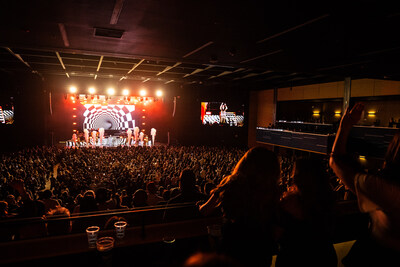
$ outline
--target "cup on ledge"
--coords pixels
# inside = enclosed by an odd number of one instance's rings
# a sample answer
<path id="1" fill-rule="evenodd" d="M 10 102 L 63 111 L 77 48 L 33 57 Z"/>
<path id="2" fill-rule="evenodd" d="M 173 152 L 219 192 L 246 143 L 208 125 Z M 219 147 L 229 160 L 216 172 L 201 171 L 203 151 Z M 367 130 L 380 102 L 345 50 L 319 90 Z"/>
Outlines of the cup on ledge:
<path id="1" fill-rule="evenodd" d="M 111 250 L 114 246 L 114 238 L 112 237 L 102 237 L 98 239 L 96 243 L 97 249 L 100 252 L 106 252 Z"/>
<path id="2" fill-rule="evenodd" d="M 116 232 L 116 237 L 119 239 L 121 239 L 125 237 L 125 232 L 127 224 L 127 222 L 123 221 L 118 221 L 114 223 L 115 228 Z"/>
<path id="3" fill-rule="evenodd" d="M 89 248 L 94 248 L 96 247 L 96 243 L 98 235 L 98 234 L 100 227 L 96 226 L 91 226 L 86 229 L 86 230 L 88 241 Z"/>

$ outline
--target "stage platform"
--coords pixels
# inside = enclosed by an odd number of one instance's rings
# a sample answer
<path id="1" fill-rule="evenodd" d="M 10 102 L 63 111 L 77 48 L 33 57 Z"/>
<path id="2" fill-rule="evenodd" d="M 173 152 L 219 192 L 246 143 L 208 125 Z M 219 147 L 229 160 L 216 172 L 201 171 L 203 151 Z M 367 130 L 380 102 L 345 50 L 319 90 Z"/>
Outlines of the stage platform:
<path id="1" fill-rule="evenodd" d="M 69 148 L 78 147 L 113 147 L 128 146 L 126 137 L 110 136 L 108 137 L 103 138 L 102 142 L 100 144 L 100 139 L 98 139 L 95 143 L 95 145 L 91 140 L 89 144 L 84 141 L 72 142 L 74 141 L 70 140 L 65 141 L 65 146 Z M 144 139 L 146 140 L 136 142 L 132 139 L 130 146 L 153 146 L 152 142 L 150 140 Z"/>

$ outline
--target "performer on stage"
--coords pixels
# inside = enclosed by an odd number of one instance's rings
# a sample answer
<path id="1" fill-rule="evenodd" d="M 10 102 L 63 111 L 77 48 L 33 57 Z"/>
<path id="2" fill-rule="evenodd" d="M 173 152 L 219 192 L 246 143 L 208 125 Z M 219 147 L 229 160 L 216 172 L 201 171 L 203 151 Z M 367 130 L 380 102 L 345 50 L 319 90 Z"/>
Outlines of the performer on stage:
<path id="1" fill-rule="evenodd" d="M 226 119 L 227 119 L 226 115 L 226 111 L 228 108 L 226 104 L 227 103 L 222 102 L 220 106 L 220 122 L 221 124 L 226 123 Z"/>
<path id="2" fill-rule="evenodd" d="M 143 132 L 140 132 L 139 136 L 140 142 L 139 140 L 139 144 L 143 146 L 144 134 Z"/>
<path id="3" fill-rule="evenodd" d="M 140 132 L 139 127 L 136 126 L 134 129 L 134 135 L 135 141 L 134 139 L 135 143 L 136 144 L 137 144 L 139 137 L 139 130 Z"/>
<path id="4" fill-rule="evenodd" d="M 76 146 L 78 139 L 77 141 L 78 137 L 77 139 L 77 134 L 74 132 L 72 136 L 72 147 L 75 148 L 76 148 Z"/>
<path id="5" fill-rule="evenodd" d="M 127 146 L 130 147 L 131 145 L 132 134 L 132 130 L 129 128 L 128 127 L 127 134 Z"/>
<path id="6" fill-rule="evenodd" d="M 89 130 L 88 129 L 84 129 L 84 136 L 86 144 L 86 147 L 89 147 Z"/>
<path id="7" fill-rule="evenodd" d="M 155 144 L 156 129 L 155 128 L 151 128 L 152 143 L 153 147 Z"/>
<path id="8" fill-rule="evenodd" d="M 96 130 L 93 129 L 92 134 L 92 148 L 95 148 L 97 139 L 97 134 Z"/>
<path id="9" fill-rule="evenodd" d="M 101 149 L 103 147 L 103 143 L 104 133 L 105 129 L 103 128 L 99 128 L 99 135 L 100 145 Z"/>

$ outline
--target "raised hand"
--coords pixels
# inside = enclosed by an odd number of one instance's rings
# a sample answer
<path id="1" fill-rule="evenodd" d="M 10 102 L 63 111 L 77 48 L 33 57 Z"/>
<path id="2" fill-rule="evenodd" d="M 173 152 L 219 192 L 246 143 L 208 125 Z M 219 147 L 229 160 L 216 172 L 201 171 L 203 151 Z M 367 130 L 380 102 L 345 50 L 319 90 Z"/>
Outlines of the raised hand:
<path id="1" fill-rule="evenodd" d="M 350 126 L 350 127 L 357 123 L 361 118 L 364 110 L 364 105 L 361 103 L 356 103 L 352 109 L 351 110 L 348 108 L 345 113 L 343 117 L 341 122 L 342 126 Z"/>

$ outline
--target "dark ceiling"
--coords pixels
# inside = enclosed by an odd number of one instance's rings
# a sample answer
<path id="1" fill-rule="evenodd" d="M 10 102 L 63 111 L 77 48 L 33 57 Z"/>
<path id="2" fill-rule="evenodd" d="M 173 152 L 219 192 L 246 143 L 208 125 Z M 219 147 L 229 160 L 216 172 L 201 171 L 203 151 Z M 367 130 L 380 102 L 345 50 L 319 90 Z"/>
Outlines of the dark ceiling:
<path id="1" fill-rule="evenodd" d="M 348 76 L 356 78 L 400 79 L 400 40 L 398 33 L 400 22 L 400 9 L 389 1 L 290 1 L 286 0 L 274 1 L 179 0 L 173 1 L 92 0 L 74 1 L 70 0 L 28 1 L 13 0 L 0 2 L 0 71 L 10 75 L 27 71 L 38 73 L 44 80 L 58 77 L 64 79 L 108 79 L 117 83 L 130 81 L 186 84 L 231 84 L 262 85 L 262 89 L 283 86 L 338 80 Z"/>

